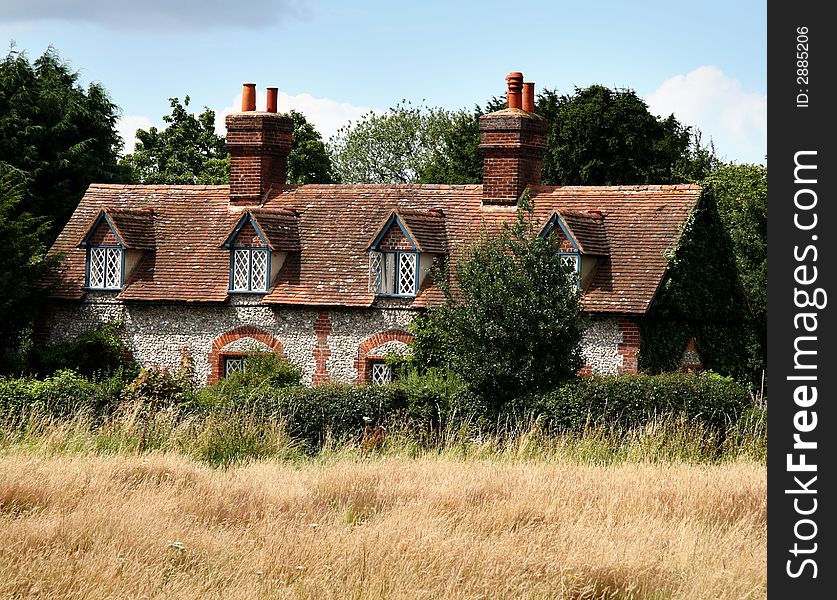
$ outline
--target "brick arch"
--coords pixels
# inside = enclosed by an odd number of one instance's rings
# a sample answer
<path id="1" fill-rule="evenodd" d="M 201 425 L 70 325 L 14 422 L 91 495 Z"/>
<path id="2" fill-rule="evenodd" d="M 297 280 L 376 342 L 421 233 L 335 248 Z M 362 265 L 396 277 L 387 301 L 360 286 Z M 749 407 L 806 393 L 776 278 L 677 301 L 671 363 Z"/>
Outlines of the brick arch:
<path id="1" fill-rule="evenodd" d="M 368 380 L 369 374 L 367 371 L 368 365 L 367 359 L 373 349 L 385 343 L 393 341 L 400 341 L 408 345 L 414 339 L 414 335 L 400 329 L 390 329 L 375 334 L 366 339 L 359 345 L 355 365 L 358 375 L 356 381 L 358 383 L 363 383 Z"/>
<path id="2" fill-rule="evenodd" d="M 275 353 L 284 356 L 283 346 L 280 340 L 271 334 L 264 330 L 253 326 L 241 326 L 221 334 L 214 339 L 208 357 L 210 368 L 210 373 L 207 380 L 208 385 L 218 382 L 221 377 L 222 371 L 222 351 L 224 347 L 237 340 L 243 338 L 252 338 L 266 345 Z"/>

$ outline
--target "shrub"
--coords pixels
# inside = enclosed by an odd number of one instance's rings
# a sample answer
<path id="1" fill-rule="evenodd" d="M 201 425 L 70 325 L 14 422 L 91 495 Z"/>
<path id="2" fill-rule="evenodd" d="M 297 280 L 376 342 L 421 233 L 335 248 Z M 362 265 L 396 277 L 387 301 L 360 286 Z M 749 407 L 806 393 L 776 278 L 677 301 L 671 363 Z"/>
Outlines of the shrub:
<path id="1" fill-rule="evenodd" d="M 42 375 L 47 375 L 63 369 L 71 369 L 87 377 L 103 377 L 118 372 L 124 373 L 129 379 L 135 377 L 139 371 L 139 366 L 131 357 L 119 334 L 122 325 L 118 322 L 109 322 L 96 329 L 86 331 L 70 342 L 43 347 L 35 346 L 32 350 L 32 370 Z"/>
<path id="2" fill-rule="evenodd" d="M 154 410 L 175 405 L 191 404 L 195 400 L 194 371 L 190 357 L 184 355 L 178 368 L 174 370 L 154 366 L 141 369 L 139 375 L 123 389 L 120 396 L 125 404 L 141 405 L 150 410 Z"/>
<path id="3" fill-rule="evenodd" d="M 17 420 L 33 413 L 60 418 L 64 418 L 74 416 L 81 412 L 87 412 L 93 414 L 102 414 L 114 408 L 116 398 L 111 394 L 108 386 L 88 379 L 71 370 L 61 370 L 42 380 L 31 378 L 0 378 L 0 416 L 7 419 Z"/>
<path id="4" fill-rule="evenodd" d="M 683 415 L 686 419 L 699 421 L 710 427 L 725 429 L 735 423 L 751 404 L 746 387 L 730 378 L 707 372 L 699 374 L 678 373 L 658 375 L 628 375 L 581 378 L 548 394 L 530 399 L 528 408 L 531 412 L 544 414 L 554 430 L 579 430 L 590 425 L 612 425 L 626 428 L 644 424 L 654 419 L 668 415 Z"/>

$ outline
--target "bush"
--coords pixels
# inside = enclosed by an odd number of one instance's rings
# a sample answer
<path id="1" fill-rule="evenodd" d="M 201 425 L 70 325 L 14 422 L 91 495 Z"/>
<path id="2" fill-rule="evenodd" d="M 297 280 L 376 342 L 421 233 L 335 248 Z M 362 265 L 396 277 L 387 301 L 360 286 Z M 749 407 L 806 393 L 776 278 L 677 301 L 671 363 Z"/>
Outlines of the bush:
<path id="1" fill-rule="evenodd" d="M 116 399 L 111 390 L 112 384 L 92 381 L 70 370 L 61 370 L 42 380 L 31 378 L 0 378 L 0 418 L 16 420 L 33 413 L 59 418 L 71 417 L 83 412 L 99 415 L 108 412 L 115 407 Z"/>
<path id="2" fill-rule="evenodd" d="M 41 375 L 48 375 L 63 369 L 71 369 L 87 377 L 103 377 L 122 371 L 129 380 L 139 373 L 139 367 L 125 347 L 119 333 L 122 323 L 110 322 L 98 328 L 84 332 L 71 342 L 42 347 L 36 346 L 32 348 L 32 370 Z"/>
<path id="3" fill-rule="evenodd" d="M 628 375 L 581 378 L 550 393 L 529 399 L 528 411 L 545 415 L 552 429 L 557 431 L 580 430 L 589 425 L 606 425 L 626 428 L 642 425 L 659 417 L 682 415 L 689 420 L 696 420 L 712 428 L 725 429 L 733 425 L 751 404 L 746 387 L 731 379 L 709 372 L 698 374 L 677 373 L 658 375 Z"/>

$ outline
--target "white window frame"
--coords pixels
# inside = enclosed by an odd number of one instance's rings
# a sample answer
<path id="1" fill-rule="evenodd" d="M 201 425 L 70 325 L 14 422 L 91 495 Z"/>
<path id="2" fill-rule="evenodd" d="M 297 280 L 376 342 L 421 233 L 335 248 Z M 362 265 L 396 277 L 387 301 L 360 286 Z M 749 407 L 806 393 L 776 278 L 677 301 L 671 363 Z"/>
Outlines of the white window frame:
<path id="1" fill-rule="evenodd" d="M 420 265 L 420 257 L 418 252 L 412 251 L 369 251 L 369 289 L 378 296 L 387 297 L 404 297 L 411 298 L 417 296 Z"/>
<path id="2" fill-rule="evenodd" d="M 229 293 L 267 293 L 269 290 L 270 264 L 271 258 L 269 249 L 265 247 L 232 247 L 230 253 Z M 264 260 L 263 275 L 258 273 L 261 283 L 254 281 L 254 254 L 264 255 Z M 236 270 L 237 266 L 237 262 L 241 256 L 245 257 L 246 282 L 240 280 L 237 276 Z"/>
<path id="3" fill-rule="evenodd" d="M 370 359 L 368 363 L 369 373 L 369 380 L 372 385 L 385 385 L 393 382 L 393 370 L 391 365 L 386 364 L 385 360 L 381 359 Z"/>
<path id="4" fill-rule="evenodd" d="M 580 252 L 575 251 L 571 252 L 559 252 L 559 260 L 562 268 L 569 267 L 568 261 L 571 259 L 574 263 L 574 270 L 576 281 L 576 286 L 580 286 L 581 272 L 581 262 L 582 258 Z"/>
<path id="5" fill-rule="evenodd" d="M 124 282 L 124 271 L 125 263 L 124 248 L 120 245 L 92 245 L 87 248 L 86 273 L 86 288 L 93 290 L 121 290 Z M 94 261 L 98 262 L 96 255 L 102 255 L 101 274 L 94 274 Z"/>

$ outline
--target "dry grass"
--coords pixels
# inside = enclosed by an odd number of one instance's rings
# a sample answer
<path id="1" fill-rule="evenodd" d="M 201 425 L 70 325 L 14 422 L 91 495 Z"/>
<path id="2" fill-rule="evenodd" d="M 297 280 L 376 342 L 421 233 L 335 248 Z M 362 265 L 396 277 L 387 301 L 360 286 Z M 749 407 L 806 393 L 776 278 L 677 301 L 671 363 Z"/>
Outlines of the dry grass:
<path id="1" fill-rule="evenodd" d="M 659 598 L 764 598 L 766 594 L 766 475 L 763 463 L 744 460 L 713 464 L 623 462 L 604 466 L 563 460 L 464 459 L 445 454 L 410 457 L 384 455 L 360 462 L 352 452 L 293 462 L 263 461 L 225 470 L 213 469 L 176 454 L 98 456 L 93 453 L 42 454 L 22 447 L 8 447 L 0 456 L 0 598 L 81 598 Z"/>

